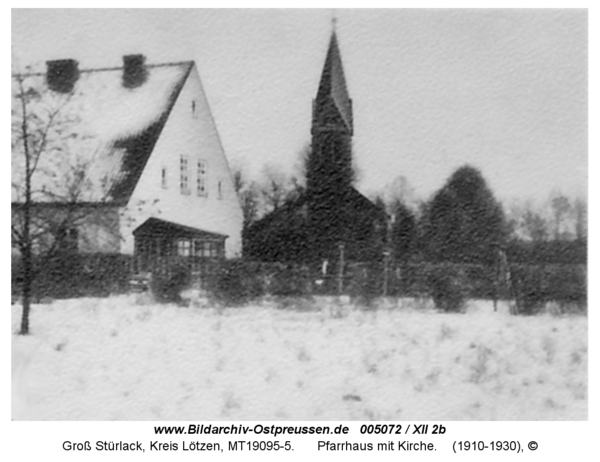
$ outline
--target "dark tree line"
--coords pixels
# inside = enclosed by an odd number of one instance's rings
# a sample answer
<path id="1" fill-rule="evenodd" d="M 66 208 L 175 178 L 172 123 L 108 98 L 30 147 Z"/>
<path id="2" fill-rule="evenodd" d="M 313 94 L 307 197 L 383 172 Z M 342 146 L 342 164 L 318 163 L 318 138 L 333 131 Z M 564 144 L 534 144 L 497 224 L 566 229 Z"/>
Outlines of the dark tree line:
<path id="1" fill-rule="evenodd" d="M 493 194 L 479 170 L 470 166 L 463 166 L 455 171 L 443 186 L 427 201 L 411 207 L 402 197 L 395 197 L 385 205 L 391 220 L 386 244 L 396 261 L 421 261 L 457 263 L 496 264 L 504 253 L 511 262 L 534 264 L 584 264 L 587 259 L 587 207 L 582 199 L 570 200 L 559 193 L 553 193 L 547 204 L 546 210 L 535 210 L 528 202 L 524 207 L 511 209 L 508 215 Z"/>
<path id="2" fill-rule="evenodd" d="M 456 170 L 447 181 L 430 199 L 415 206 L 415 201 L 406 197 L 411 194 L 401 194 L 386 202 L 380 195 L 374 199 L 374 205 L 388 216 L 388 230 L 379 233 L 374 247 L 381 250 L 390 250 L 394 261 L 418 261 L 494 264 L 502 251 L 515 261 L 529 263 L 582 263 L 586 260 L 587 208 L 581 200 L 570 200 L 557 192 L 549 199 L 546 214 L 527 203 L 521 207 L 512 206 L 507 214 L 500 203 L 495 197 L 478 169 L 467 165 Z M 301 172 L 295 176 L 286 176 L 274 168 L 265 168 L 261 182 L 247 182 L 239 170 L 234 174 L 247 227 L 273 210 L 281 208 L 301 196 L 304 189 Z M 410 189 L 402 177 L 402 193 Z M 302 167 L 306 168 L 307 158 L 305 152 Z M 573 231 L 568 232 L 569 224 Z"/>
<path id="3" fill-rule="evenodd" d="M 499 250 L 505 246 L 508 234 L 508 229 L 501 205 L 496 201 L 479 171 L 471 166 L 465 166 L 458 169 L 441 189 L 435 193 L 429 201 L 421 204 L 418 211 L 414 211 L 401 198 L 396 198 L 388 206 L 390 221 L 387 246 L 391 249 L 394 259 L 398 261 L 423 260 L 439 262 L 476 263 L 490 262 L 494 260 Z"/>

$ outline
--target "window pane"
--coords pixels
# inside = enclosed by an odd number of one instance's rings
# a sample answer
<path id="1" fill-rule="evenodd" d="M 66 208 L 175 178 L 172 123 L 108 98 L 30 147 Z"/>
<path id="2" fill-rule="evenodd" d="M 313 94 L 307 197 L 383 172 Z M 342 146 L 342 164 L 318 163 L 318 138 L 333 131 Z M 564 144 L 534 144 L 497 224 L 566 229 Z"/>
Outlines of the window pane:
<path id="1" fill-rule="evenodd" d="M 206 183 L 207 169 L 207 163 L 203 160 L 198 160 L 197 167 L 197 193 L 199 196 L 203 196 L 207 195 L 207 187 Z"/>
<path id="2" fill-rule="evenodd" d="M 178 255 L 181 256 L 189 256 L 190 254 L 190 241 L 188 240 L 179 240 L 177 244 Z"/>
<path id="3" fill-rule="evenodd" d="M 189 193 L 189 181 L 188 164 L 188 160 L 186 156 L 181 156 L 180 161 L 180 188 L 182 193 Z"/>

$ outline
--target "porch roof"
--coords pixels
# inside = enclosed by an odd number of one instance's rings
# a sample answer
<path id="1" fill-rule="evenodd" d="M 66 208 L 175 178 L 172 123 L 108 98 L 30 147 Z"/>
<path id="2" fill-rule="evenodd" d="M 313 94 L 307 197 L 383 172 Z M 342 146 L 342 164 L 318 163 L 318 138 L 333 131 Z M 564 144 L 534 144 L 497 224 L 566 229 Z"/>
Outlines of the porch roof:
<path id="1" fill-rule="evenodd" d="M 133 235 L 137 238 L 142 237 L 148 237 L 191 238 L 218 241 L 223 241 L 228 237 L 227 235 L 211 232 L 188 226 L 183 225 L 151 217 L 133 231 Z"/>

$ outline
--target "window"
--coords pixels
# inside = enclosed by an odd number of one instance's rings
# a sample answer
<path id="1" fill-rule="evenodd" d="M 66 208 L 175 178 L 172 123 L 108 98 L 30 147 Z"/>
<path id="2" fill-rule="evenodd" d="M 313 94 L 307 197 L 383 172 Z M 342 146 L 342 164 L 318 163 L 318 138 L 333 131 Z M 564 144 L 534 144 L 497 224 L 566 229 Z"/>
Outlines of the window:
<path id="1" fill-rule="evenodd" d="M 190 256 L 191 244 L 190 240 L 185 239 L 181 239 L 177 241 L 177 254 L 180 256 Z"/>
<path id="2" fill-rule="evenodd" d="M 188 159 L 186 156 L 185 156 L 181 156 L 180 161 L 180 189 L 182 194 L 190 194 L 189 185 Z"/>
<path id="3" fill-rule="evenodd" d="M 223 199 L 222 182 L 223 181 L 219 181 L 218 184 L 218 199 L 221 200 Z"/>
<path id="4" fill-rule="evenodd" d="M 194 250 L 193 255 L 197 257 L 210 258 L 219 258 L 224 254 L 223 243 L 215 241 L 195 240 L 194 243 Z"/>
<path id="5" fill-rule="evenodd" d="M 191 104 L 191 108 L 192 118 L 196 119 L 197 117 L 197 107 L 196 100 L 192 100 Z"/>
<path id="6" fill-rule="evenodd" d="M 161 184 L 162 188 L 166 189 L 167 187 L 167 171 L 166 167 L 162 167 L 161 172 Z"/>
<path id="7" fill-rule="evenodd" d="M 197 196 L 207 196 L 207 187 L 206 183 L 207 169 L 207 163 L 203 160 L 198 160 L 197 165 Z"/>

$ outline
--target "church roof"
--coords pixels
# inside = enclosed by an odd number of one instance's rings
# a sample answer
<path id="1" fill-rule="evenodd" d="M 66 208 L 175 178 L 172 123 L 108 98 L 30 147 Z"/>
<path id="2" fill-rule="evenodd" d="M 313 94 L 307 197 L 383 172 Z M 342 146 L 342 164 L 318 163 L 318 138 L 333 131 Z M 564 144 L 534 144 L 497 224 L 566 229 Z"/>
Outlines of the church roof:
<path id="1" fill-rule="evenodd" d="M 327 54 L 320 82 L 316 100 L 317 104 L 326 102 L 332 100 L 344 122 L 351 132 L 353 129 L 353 124 L 351 100 L 348 94 L 336 33 L 333 31 L 331 37 Z"/>
<path id="2" fill-rule="evenodd" d="M 48 137 L 48 142 L 39 160 L 34 180 L 34 202 L 50 203 L 74 200 L 78 202 L 126 204 L 133 192 L 194 63 L 190 62 L 144 65 L 143 75 L 135 85 L 125 80 L 123 67 L 75 70 L 75 82 L 68 92 L 50 90 L 47 74 L 40 72 L 13 76 L 13 104 L 20 79 L 26 91 L 30 91 L 39 96 L 31 99 L 28 109 L 33 113 L 32 128 L 39 122 L 44 126 L 47 116 L 56 108 L 60 108 Z M 13 185 L 21 184 L 20 175 L 23 169 L 20 160 L 24 156 L 13 153 Z M 80 170 L 84 171 L 85 183 L 75 197 L 70 196 Z M 19 189 L 13 187 L 12 202 L 21 202 Z M 21 112 L 13 110 L 13 124 Z"/>
<path id="3" fill-rule="evenodd" d="M 256 229 L 274 225 L 278 226 L 284 223 L 287 225 L 298 226 L 301 221 L 307 219 L 307 212 L 306 207 L 312 201 L 319 200 L 306 191 L 298 197 L 285 203 L 283 206 L 269 213 L 252 225 Z M 387 218 L 384 212 L 354 187 L 349 187 L 339 196 L 343 199 L 339 205 L 347 210 L 351 215 L 367 217 L 370 221 L 380 218 Z M 332 211 L 333 214 L 338 211 Z"/>

